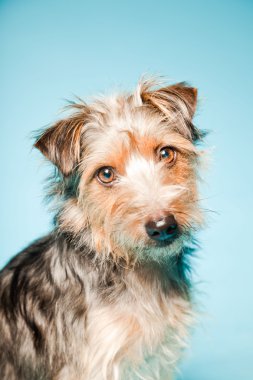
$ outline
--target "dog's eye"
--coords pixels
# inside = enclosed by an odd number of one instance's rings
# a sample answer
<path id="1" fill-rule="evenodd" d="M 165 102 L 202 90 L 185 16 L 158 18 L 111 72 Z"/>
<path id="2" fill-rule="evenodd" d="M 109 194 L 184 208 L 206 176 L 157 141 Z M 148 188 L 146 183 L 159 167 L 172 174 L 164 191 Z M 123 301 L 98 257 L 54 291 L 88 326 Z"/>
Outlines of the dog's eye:
<path id="1" fill-rule="evenodd" d="M 173 164 L 175 162 L 176 156 L 176 152 L 173 148 L 169 147 L 164 147 L 159 150 L 159 159 L 164 161 L 168 164 Z"/>
<path id="2" fill-rule="evenodd" d="M 97 172 L 96 176 L 99 182 L 103 184 L 103 185 L 107 185 L 107 186 L 111 184 L 115 179 L 115 173 L 113 168 L 111 167 L 101 167 Z"/>

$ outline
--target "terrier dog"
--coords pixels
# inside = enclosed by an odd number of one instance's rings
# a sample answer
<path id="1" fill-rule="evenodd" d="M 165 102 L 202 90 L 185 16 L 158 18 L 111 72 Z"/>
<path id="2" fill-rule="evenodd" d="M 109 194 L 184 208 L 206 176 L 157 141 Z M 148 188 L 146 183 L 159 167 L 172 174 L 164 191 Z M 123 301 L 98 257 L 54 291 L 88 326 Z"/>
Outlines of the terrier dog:
<path id="1" fill-rule="evenodd" d="M 192 322 L 192 303 L 188 256 L 193 249 L 194 233 L 202 224 L 202 216 L 197 187 L 199 158 L 197 144 L 204 135 L 192 123 L 197 101 L 197 90 L 184 83 L 163 86 L 154 80 L 142 79 L 134 93 L 98 97 L 89 105 L 80 99 L 69 104 L 70 114 L 41 133 L 36 139 L 35 146 L 54 164 L 55 174 L 51 179 L 50 195 L 58 200 L 54 231 L 35 242 L 11 260 L 0 274 L 0 371 L 2 380 L 97 380 L 170 379 L 187 337 L 187 332 Z"/>

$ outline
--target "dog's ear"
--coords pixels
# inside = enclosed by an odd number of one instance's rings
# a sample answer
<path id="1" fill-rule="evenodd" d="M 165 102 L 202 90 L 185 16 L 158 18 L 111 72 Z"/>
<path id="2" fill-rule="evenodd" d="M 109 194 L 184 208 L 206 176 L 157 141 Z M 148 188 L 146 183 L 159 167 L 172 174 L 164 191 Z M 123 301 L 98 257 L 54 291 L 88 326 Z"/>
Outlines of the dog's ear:
<path id="1" fill-rule="evenodd" d="M 87 115 L 85 111 L 80 111 L 65 119 L 59 121 L 44 131 L 37 139 L 34 145 L 37 148 L 51 161 L 55 164 L 62 173 L 66 176 L 70 175 L 73 170 L 80 161 L 81 141 L 81 137 L 84 125 L 86 121 Z"/>
<path id="2" fill-rule="evenodd" d="M 192 120 L 197 106 L 197 89 L 189 86 L 185 82 L 181 82 L 176 84 L 160 88 L 159 89 L 143 91 L 141 94 L 141 98 L 144 104 L 146 104 L 155 109 L 169 118 L 174 114 L 180 115 L 187 123 L 190 134 L 188 137 L 195 141 L 202 137 L 201 132 L 192 124 Z"/>

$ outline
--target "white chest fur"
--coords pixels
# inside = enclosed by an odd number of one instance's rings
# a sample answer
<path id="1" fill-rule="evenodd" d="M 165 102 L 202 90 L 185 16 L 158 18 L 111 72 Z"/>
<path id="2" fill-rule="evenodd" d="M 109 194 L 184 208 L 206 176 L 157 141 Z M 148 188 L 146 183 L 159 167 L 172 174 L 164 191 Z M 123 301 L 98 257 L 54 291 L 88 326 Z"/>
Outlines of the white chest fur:
<path id="1" fill-rule="evenodd" d="M 171 379 L 171 372 L 177 361 L 180 354 L 180 349 L 184 346 L 188 326 L 191 322 L 192 318 L 190 303 L 178 295 L 172 290 L 167 292 L 162 291 L 160 284 L 156 281 L 140 281 L 134 276 L 129 276 L 127 280 L 126 289 L 122 297 L 108 301 L 103 302 L 98 294 L 91 292 L 87 320 L 87 344 L 85 348 L 83 365 L 84 375 L 83 380 L 130 380 L 139 379 L 152 380 Z"/>

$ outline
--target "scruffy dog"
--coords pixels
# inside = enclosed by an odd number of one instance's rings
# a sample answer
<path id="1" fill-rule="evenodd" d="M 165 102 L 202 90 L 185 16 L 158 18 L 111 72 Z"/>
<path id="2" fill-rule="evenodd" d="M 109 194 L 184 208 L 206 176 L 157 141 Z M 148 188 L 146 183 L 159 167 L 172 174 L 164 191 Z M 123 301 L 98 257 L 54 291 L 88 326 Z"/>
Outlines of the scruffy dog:
<path id="1" fill-rule="evenodd" d="M 187 257 L 193 248 L 193 232 L 203 223 L 197 188 L 199 154 L 196 145 L 203 135 L 192 123 L 197 101 L 197 90 L 182 83 L 168 86 L 143 78 L 133 94 L 124 93 L 114 96 L 97 98 L 90 105 L 80 100 L 69 104 L 70 114 L 40 134 L 34 145 L 55 165 L 55 175 L 51 180 L 50 195 L 57 199 L 57 210 L 54 230 L 47 236 L 35 242 L 10 261 L 0 274 L 0 380 L 96 380 L 171 379 L 172 373 L 186 339 L 189 326 L 192 322 L 191 289 L 188 273 L 189 267 Z"/>

